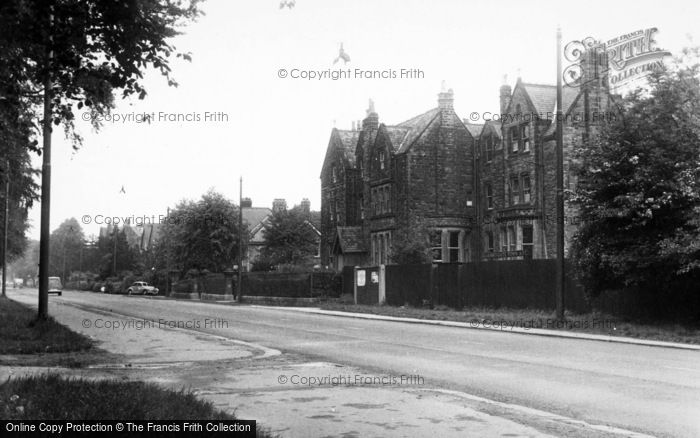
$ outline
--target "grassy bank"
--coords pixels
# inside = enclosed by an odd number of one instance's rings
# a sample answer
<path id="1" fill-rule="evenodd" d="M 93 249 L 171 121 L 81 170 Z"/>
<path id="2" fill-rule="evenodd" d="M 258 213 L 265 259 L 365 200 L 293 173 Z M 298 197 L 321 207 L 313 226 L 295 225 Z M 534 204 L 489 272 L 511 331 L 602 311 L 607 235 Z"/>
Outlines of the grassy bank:
<path id="1" fill-rule="evenodd" d="M 463 322 L 478 327 L 495 327 L 507 332 L 510 327 L 537 328 L 571 332 L 630 337 L 642 339 L 695 344 L 700 344 L 700 325 L 694 326 L 660 322 L 634 321 L 599 313 L 577 314 L 567 314 L 565 323 L 557 322 L 554 312 L 534 309 L 510 309 L 466 308 L 462 310 L 454 310 L 442 306 L 434 309 L 407 307 L 359 305 L 349 304 L 342 301 L 322 303 L 321 308 L 327 310 L 374 314 L 396 317 Z"/>
<path id="2" fill-rule="evenodd" d="M 6 298 L 0 298 L 0 354 L 58 353 L 84 351 L 92 348 L 93 344 L 89 338 L 74 332 L 50 318 L 46 320 L 36 320 L 36 311 Z"/>
<path id="3" fill-rule="evenodd" d="M 235 420 L 234 416 L 214 408 L 213 404 L 199 399 L 191 392 L 168 390 L 151 383 L 110 380 L 90 380 L 75 378 L 65 378 L 52 373 L 9 380 L 0 385 L 0 417 L 7 420 L 58 420 L 62 419 L 87 420 Z M 260 429 L 256 436 L 263 438 L 267 438 L 272 436 Z"/>

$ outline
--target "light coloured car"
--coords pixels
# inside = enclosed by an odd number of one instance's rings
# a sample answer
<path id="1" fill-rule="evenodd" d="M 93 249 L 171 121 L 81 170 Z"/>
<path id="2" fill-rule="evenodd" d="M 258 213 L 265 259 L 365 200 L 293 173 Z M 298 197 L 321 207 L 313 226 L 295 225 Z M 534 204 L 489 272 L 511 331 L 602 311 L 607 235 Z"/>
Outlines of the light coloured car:
<path id="1" fill-rule="evenodd" d="M 152 286 L 146 282 L 138 281 L 135 282 L 128 288 L 127 293 L 129 295 L 137 294 L 150 295 L 158 295 L 159 289 Z"/>
<path id="2" fill-rule="evenodd" d="M 54 293 L 58 294 L 60 296 L 62 295 L 62 291 L 63 287 L 60 277 L 49 277 L 48 280 L 48 292 L 49 294 Z"/>

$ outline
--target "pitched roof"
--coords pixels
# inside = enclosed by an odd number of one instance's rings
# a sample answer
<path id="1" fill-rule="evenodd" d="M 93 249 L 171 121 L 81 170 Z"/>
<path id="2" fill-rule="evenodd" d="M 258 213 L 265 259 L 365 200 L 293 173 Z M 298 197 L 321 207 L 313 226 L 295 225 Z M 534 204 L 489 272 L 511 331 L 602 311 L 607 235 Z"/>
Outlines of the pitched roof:
<path id="1" fill-rule="evenodd" d="M 502 138 L 502 126 L 501 122 L 495 121 L 487 121 L 484 125 L 484 133 L 490 127 L 491 131 L 495 132 L 497 137 L 500 139 Z"/>
<path id="2" fill-rule="evenodd" d="M 520 85 L 523 87 L 533 104 L 537 113 L 544 113 L 545 118 L 547 112 L 554 112 L 556 104 L 557 90 L 555 85 L 541 84 L 537 84 L 521 82 Z M 579 94 L 579 90 L 571 87 L 563 87 L 562 100 L 564 111 L 566 112 Z"/>
<path id="3" fill-rule="evenodd" d="M 353 166 L 355 162 L 355 151 L 359 137 L 360 131 L 345 130 L 341 130 L 335 129 L 336 132 L 340 141 L 340 145 L 345 156 Z"/>
<path id="4" fill-rule="evenodd" d="M 160 236 L 162 229 L 160 223 L 152 223 L 148 224 L 143 224 L 143 232 L 141 238 L 141 250 L 147 250 L 151 248 L 155 242 L 157 242 Z"/>
<path id="5" fill-rule="evenodd" d="M 384 128 L 386 132 L 389 137 L 391 145 L 394 151 L 394 152 L 398 151 L 401 145 L 404 141 L 411 130 L 412 129 L 408 127 L 386 126 Z"/>
<path id="6" fill-rule="evenodd" d="M 342 253 L 357 253 L 366 252 L 364 245 L 361 227 L 338 227 L 336 240 L 334 246 L 338 245 Z"/>
<path id="7" fill-rule="evenodd" d="M 484 124 L 480 124 L 472 123 L 467 119 L 463 119 L 463 123 L 470 133 L 474 138 L 478 138 L 480 135 L 484 126 Z"/>
<path id="8" fill-rule="evenodd" d="M 243 207 L 242 214 L 244 222 L 248 223 L 249 231 L 253 235 L 258 229 L 262 224 L 265 219 L 273 213 L 269 208 L 261 207 Z"/>
<path id="9" fill-rule="evenodd" d="M 399 144 L 393 146 L 398 153 L 406 152 L 410 147 L 422 134 L 441 112 L 441 108 L 434 108 L 422 114 L 405 121 L 394 126 L 387 127 L 387 131 L 394 130 L 394 136 L 399 137 L 401 131 L 405 131 Z"/>

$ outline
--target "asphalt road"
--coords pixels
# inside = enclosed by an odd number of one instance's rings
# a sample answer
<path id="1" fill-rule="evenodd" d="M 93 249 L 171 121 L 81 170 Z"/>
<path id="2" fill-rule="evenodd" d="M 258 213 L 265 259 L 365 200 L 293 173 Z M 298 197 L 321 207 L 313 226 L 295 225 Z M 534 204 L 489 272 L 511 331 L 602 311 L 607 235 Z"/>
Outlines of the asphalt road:
<path id="1" fill-rule="evenodd" d="M 666 348 L 622 344 L 404 323 L 355 319 L 304 313 L 282 308 L 226 305 L 65 291 L 62 297 L 50 296 L 50 306 L 68 304 L 107 310 L 133 317 L 193 326 L 199 331 L 227 336 L 281 350 L 308 355 L 321 359 L 384 373 L 420 375 L 430 385 L 553 413 L 595 424 L 603 424 L 657 436 L 700 437 L 700 352 Z M 34 302 L 36 291 L 11 292 L 10 297 L 25 302 Z"/>

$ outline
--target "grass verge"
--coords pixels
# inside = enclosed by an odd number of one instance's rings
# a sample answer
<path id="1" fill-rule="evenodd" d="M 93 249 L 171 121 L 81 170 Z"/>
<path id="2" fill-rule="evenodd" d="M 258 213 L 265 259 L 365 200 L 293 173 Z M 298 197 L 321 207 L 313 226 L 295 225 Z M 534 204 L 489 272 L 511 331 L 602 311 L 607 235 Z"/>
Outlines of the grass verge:
<path id="1" fill-rule="evenodd" d="M 0 385 L 0 417 L 7 420 L 56 420 L 67 419 L 88 421 L 97 420 L 235 420 L 234 416 L 214 408 L 211 402 L 198 399 L 191 391 L 175 391 L 162 388 L 156 384 L 132 381 L 104 380 L 90 380 L 78 378 L 65 378 L 55 374 L 43 374 L 9 380 Z M 270 433 L 258 428 L 257 436 L 263 438 L 271 438 Z"/>
<path id="2" fill-rule="evenodd" d="M 330 301 L 320 304 L 321 309 L 328 310 L 430 320 L 452 321 L 468 323 L 477 327 L 495 327 L 507 332 L 513 327 L 547 329 L 575 333 L 587 333 L 603 335 L 631 337 L 641 339 L 694 344 L 700 344 L 700 325 L 694 326 L 662 322 L 635 321 L 599 313 L 575 314 L 566 314 L 565 323 L 558 322 L 553 311 L 530 309 L 516 309 L 468 308 L 456 310 L 441 306 L 432 309 L 403 306 L 399 307 L 384 305 L 356 305 L 340 301 L 334 302 Z"/>
<path id="3" fill-rule="evenodd" d="M 93 348 L 93 343 L 90 339 L 63 326 L 50 317 L 45 320 L 37 320 L 35 311 L 7 298 L 0 298 L 0 354 L 60 353 L 85 351 Z"/>

